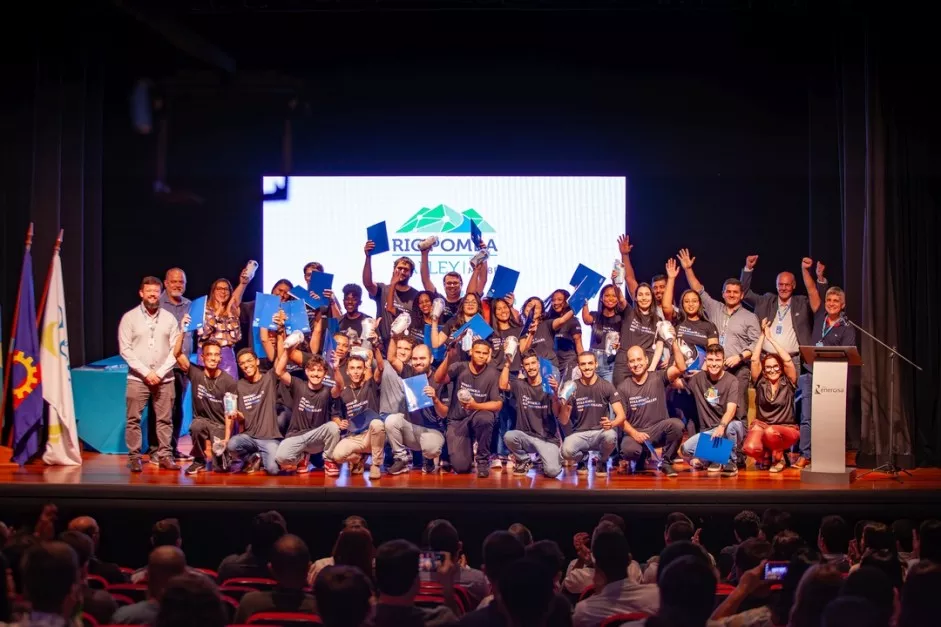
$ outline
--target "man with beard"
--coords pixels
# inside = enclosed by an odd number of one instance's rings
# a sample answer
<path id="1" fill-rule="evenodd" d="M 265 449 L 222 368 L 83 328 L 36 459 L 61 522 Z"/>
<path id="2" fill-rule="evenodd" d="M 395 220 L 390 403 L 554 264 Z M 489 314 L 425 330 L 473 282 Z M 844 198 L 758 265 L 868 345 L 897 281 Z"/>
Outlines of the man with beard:
<path id="1" fill-rule="evenodd" d="M 372 463 L 369 474 L 371 480 L 381 479 L 381 467 L 386 436 L 385 427 L 379 416 L 378 388 L 373 377 L 367 377 L 367 369 L 364 357 L 358 354 L 348 356 L 346 372 L 346 382 L 338 399 L 340 408 L 339 427 L 345 433 L 333 451 L 333 460 L 338 466 L 348 461 L 350 465 L 350 475 L 363 474 L 365 467 L 364 455 L 372 453 Z M 377 346 L 375 353 L 381 361 L 381 350 Z"/>
<path id="2" fill-rule="evenodd" d="M 126 442 L 129 455 L 128 468 L 135 473 L 143 472 L 140 459 L 142 438 L 140 422 L 142 412 L 148 401 L 153 397 L 159 447 L 157 455 L 161 469 L 180 470 L 173 459 L 171 446 L 174 388 L 173 367 L 176 362 L 172 349 L 180 332 L 179 323 L 174 316 L 160 307 L 161 283 L 157 277 L 149 276 L 142 280 L 139 291 L 141 304 L 124 314 L 118 326 L 118 341 L 121 356 L 128 365 L 126 396 Z"/>
<path id="3" fill-rule="evenodd" d="M 414 271 L 414 263 L 409 257 L 401 257 L 395 260 L 392 275 L 389 284 L 377 283 L 373 280 L 371 264 L 371 252 L 375 246 L 374 242 L 369 240 L 364 247 L 365 259 L 362 276 L 363 284 L 371 298 L 377 302 L 377 319 L 380 323 L 378 331 L 384 346 L 391 337 L 391 323 L 400 313 L 410 313 L 413 309 L 413 305 L 419 291 L 409 285 L 409 281 Z"/>
<path id="4" fill-rule="evenodd" d="M 388 471 L 392 475 L 405 473 L 409 471 L 411 464 L 411 451 L 421 451 L 423 459 L 423 473 L 430 474 L 437 471 L 439 458 L 445 442 L 444 429 L 448 408 L 437 395 L 437 391 L 430 380 L 423 392 L 432 399 L 434 405 L 414 412 L 394 413 L 389 415 L 385 422 L 386 433 L 392 448 L 394 460 Z M 427 345 L 419 344 L 411 351 L 410 365 L 400 365 L 399 377 L 404 378 L 430 373 L 431 359 L 431 351 Z"/>

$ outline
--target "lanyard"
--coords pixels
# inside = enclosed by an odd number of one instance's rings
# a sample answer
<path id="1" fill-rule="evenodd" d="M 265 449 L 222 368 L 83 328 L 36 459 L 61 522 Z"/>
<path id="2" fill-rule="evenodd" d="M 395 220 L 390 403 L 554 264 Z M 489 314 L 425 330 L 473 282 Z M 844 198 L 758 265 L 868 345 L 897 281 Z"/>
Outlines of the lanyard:
<path id="1" fill-rule="evenodd" d="M 830 333 L 839 323 L 839 319 L 832 325 L 828 325 L 828 318 L 824 318 L 822 329 L 821 339 L 825 338 L 829 332 Z"/>
<path id="2" fill-rule="evenodd" d="M 778 322 L 783 322 L 784 318 L 788 313 L 791 306 L 790 303 L 782 309 L 779 305 L 777 313 L 777 318 Z"/>

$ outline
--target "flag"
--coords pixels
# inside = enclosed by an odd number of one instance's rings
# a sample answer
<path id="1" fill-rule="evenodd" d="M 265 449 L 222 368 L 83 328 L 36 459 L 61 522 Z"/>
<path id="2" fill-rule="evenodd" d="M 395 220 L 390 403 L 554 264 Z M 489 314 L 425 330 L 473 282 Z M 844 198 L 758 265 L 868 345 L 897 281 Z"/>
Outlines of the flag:
<path id="1" fill-rule="evenodd" d="M 43 374 L 42 398 L 49 404 L 48 419 L 48 438 L 42 460 L 49 465 L 82 465 L 79 445 L 70 371 L 69 349 L 64 290 L 64 284 L 60 257 L 57 253 L 52 260 L 53 268 L 42 326 L 42 341 L 40 363 Z"/>
<path id="2" fill-rule="evenodd" d="M 18 293 L 18 313 L 13 345 L 11 349 L 13 352 L 11 377 L 13 390 L 13 460 L 22 465 L 38 452 L 42 419 L 43 405 L 38 334 L 35 323 L 36 317 L 31 256 L 27 249 L 24 258 Z"/>

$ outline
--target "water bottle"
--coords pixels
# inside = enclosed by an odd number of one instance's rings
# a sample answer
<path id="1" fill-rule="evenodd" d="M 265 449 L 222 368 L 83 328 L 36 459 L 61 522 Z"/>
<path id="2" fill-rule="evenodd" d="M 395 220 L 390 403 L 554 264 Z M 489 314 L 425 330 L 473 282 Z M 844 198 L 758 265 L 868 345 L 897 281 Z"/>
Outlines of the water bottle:
<path id="1" fill-rule="evenodd" d="M 356 346 L 350 350 L 350 356 L 354 356 L 362 358 L 366 363 L 367 365 L 371 363 L 372 356 L 369 350 L 364 347 L 360 346 Z"/>
<path id="2" fill-rule="evenodd" d="M 360 336 L 364 341 L 369 339 L 375 329 L 375 319 L 371 318 L 366 318 L 362 320 L 361 327 L 361 332 Z"/>
<path id="3" fill-rule="evenodd" d="M 662 320 L 657 323 L 657 335 L 670 347 L 675 337 L 675 331 L 671 323 Z"/>
<path id="4" fill-rule="evenodd" d="M 572 397 L 575 392 L 577 387 L 575 381 L 569 379 L 562 387 L 559 391 L 559 399 L 563 402 L 567 402 Z"/>
<path id="5" fill-rule="evenodd" d="M 475 337 L 470 331 L 466 331 L 462 338 L 462 348 L 464 351 L 469 353 L 472 350 Z"/>
<path id="6" fill-rule="evenodd" d="M 441 298 L 437 298 L 433 300 L 431 316 L 434 319 L 439 319 L 443 313 L 445 306 L 445 300 Z"/>
<path id="7" fill-rule="evenodd" d="M 254 260 L 250 260 L 245 267 L 245 271 L 247 274 L 249 283 L 253 279 L 257 270 L 259 266 L 258 262 Z"/>
<path id="8" fill-rule="evenodd" d="M 461 388 L 457 393 L 457 398 L 459 402 L 463 403 L 467 403 L 473 400 L 473 394 L 465 388 Z"/>
<path id="9" fill-rule="evenodd" d="M 511 361 L 517 353 L 519 340 L 516 336 L 510 336 L 505 338 L 503 343 L 504 353 Z"/>
<path id="10" fill-rule="evenodd" d="M 227 470 L 228 466 L 228 458 L 226 454 L 226 446 L 223 440 L 217 437 L 214 437 L 211 451 L 213 455 L 219 459 L 221 463 L 220 466 L 220 470 Z M 211 459 L 211 457 L 207 457 L 207 459 Z"/>
<path id="11" fill-rule="evenodd" d="M 608 331 L 605 336 L 604 351 L 606 356 L 615 356 L 619 348 L 620 336 L 619 332 L 613 331 Z"/>
<path id="12" fill-rule="evenodd" d="M 613 267 L 614 271 L 614 276 L 613 281 L 615 285 L 620 286 L 624 285 L 625 279 L 625 265 L 618 260 L 616 260 Z"/>
<path id="13" fill-rule="evenodd" d="M 234 414 L 237 410 L 237 394 L 229 392 L 224 394 L 223 402 L 225 415 L 230 415 Z"/>
<path id="14" fill-rule="evenodd" d="M 296 330 L 289 335 L 287 337 L 284 341 L 284 349 L 288 350 L 292 349 L 302 343 L 304 339 L 304 334 L 300 330 Z"/>
<path id="15" fill-rule="evenodd" d="M 438 243 L 438 237 L 433 235 L 426 238 L 419 243 L 418 247 L 419 251 L 423 251 L 427 250 L 431 248 Z"/>
<path id="16" fill-rule="evenodd" d="M 393 335 L 400 335 L 407 331 L 411 324 L 411 318 L 409 312 L 401 312 L 394 320 L 391 326 L 391 331 Z"/>
<path id="17" fill-rule="evenodd" d="M 482 262 L 489 258 L 489 251 L 486 249 L 480 249 L 469 261 L 471 268 L 475 268 Z"/>

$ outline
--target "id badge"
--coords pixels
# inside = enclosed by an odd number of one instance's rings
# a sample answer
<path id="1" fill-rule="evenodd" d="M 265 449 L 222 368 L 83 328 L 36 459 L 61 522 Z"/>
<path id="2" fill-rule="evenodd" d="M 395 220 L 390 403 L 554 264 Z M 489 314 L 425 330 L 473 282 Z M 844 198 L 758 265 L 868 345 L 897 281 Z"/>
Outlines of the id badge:
<path id="1" fill-rule="evenodd" d="M 775 334 L 780 335 L 783 333 L 783 325 L 778 325 L 775 330 Z"/>
<path id="2" fill-rule="evenodd" d="M 720 333 L 722 334 L 719 334 L 719 341 L 720 345 L 724 346 L 726 337 L 724 333 Z"/>

